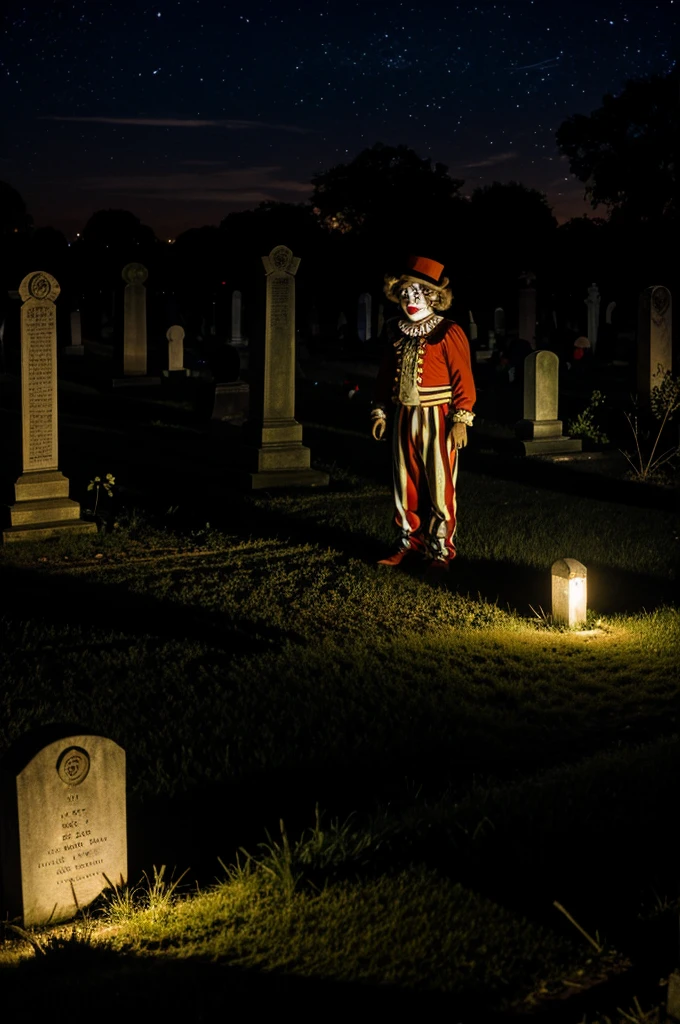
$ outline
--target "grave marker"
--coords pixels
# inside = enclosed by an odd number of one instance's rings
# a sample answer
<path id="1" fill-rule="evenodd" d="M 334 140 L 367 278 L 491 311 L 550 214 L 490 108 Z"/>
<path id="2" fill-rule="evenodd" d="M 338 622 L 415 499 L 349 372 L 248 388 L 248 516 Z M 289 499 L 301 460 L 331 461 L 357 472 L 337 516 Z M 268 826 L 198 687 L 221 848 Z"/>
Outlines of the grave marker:
<path id="1" fill-rule="evenodd" d="M 168 369 L 170 373 L 178 371 L 184 373 L 186 372 L 183 365 L 184 359 L 184 342 L 185 332 L 183 327 L 179 325 L 173 325 L 167 330 L 166 335 L 168 342 Z"/>
<path id="2" fill-rule="evenodd" d="M 82 342 L 81 319 L 81 315 L 79 310 L 71 311 L 70 318 L 71 344 L 65 347 L 64 352 L 70 356 L 82 356 L 84 353 L 84 346 Z"/>
<path id="3" fill-rule="evenodd" d="M 123 268 L 122 276 L 126 284 L 124 295 L 124 363 L 123 370 L 124 376 L 146 376 L 147 370 L 146 290 L 144 284 L 148 276 L 148 270 L 140 263 L 129 263 Z"/>
<path id="4" fill-rule="evenodd" d="M 22 473 L 15 484 L 15 503 L 10 508 L 10 527 L 3 531 L 3 542 L 22 540 L 42 540 L 68 530 L 72 532 L 96 532 L 96 523 L 80 520 L 80 504 L 68 498 L 69 481 L 58 469 L 57 342 L 55 301 L 61 290 L 55 278 L 46 272 L 32 272 L 22 280 L 19 291 L 23 303 L 21 311 Z"/>
<path id="5" fill-rule="evenodd" d="M 4 760 L 0 777 L 0 913 L 21 917 L 24 928 L 66 920 L 91 903 L 107 885 L 104 875 L 117 884 L 127 877 L 125 754 L 120 746 L 101 735 L 50 729 L 62 734 L 48 743 L 40 743 L 40 734 L 22 740 Z"/>
<path id="6" fill-rule="evenodd" d="M 494 312 L 494 335 L 501 341 L 505 336 L 505 315 L 503 307 L 497 307 Z"/>
<path id="7" fill-rule="evenodd" d="M 367 293 L 362 293 L 359 298 L 357 324 L 357 331 L 359 339 L 363 342 L 370 341 L 372 335 L 371 331 L 372 323 L 372 299 L 371 295 Z"/>
<path id="8" fill-rule="evenodd" d="M 263 336 L 257 336 L 251 373 L 251 432 L 256 446 L 251 452 L 254 468 L 249 477 L 252 488 L 266 488 L 278 486 L 295 486 L 326 485 L 329 480 L 328 474 L 310 469 L 310 450 L 302 445 L 302 427 L 295 418 L 295 277 L 300 261 L 286 246 L 278 245 L 262 260 L 265 271 L 265 320 Z"/>
<path id="9" fill-rule="evenodd" d="M 559 357 L 549 350 L 539 350 L 529 354 L 524 361 L 524 419 L 516 423 L 516 435 L 522 444 L 524 454 L 529 455 L 580 451 L 582 447 L 582 440 L 562 437 L 562 423 L 558 418 Z"/>
<path id="10" fill-rule="evenodd" d="M 594 282 L 588 289 L 588 296 L 584 301 L 587 307 L 587 336 L 591 344 L 591 350 L 594 355 L 596 350 L 598 337 L 600 312 L 600 294 L 597 286 Z"/>
<path id="11" fill-rule="evenodd" d="M 526 272 L 519 276 L 524 283 L 519 292 L 519 312 L 518 335 L 519 339 L 529 342 L 532 348 L 535 348 L 536 322 L 536 289 L 533 283 L 536 279 L 534 272 Z"/>
<path id="12" fill-rule="evenodd" d="M 238 289 L 232 292 L 231 313 L 231 342 L 235 344 L 242 344 L 242 293 Z"/>
<path id="13" fill-rule="evenodd" d="M 638 396 L 643 405 L 648 405 L 652 389 L 659 381 L 659 374 L 672 370 L 672 300 L 670 290 L 663 286 L 652 286 L 643 291 L 639 299 L 637 346 L 638 350 L 637 367 L 637 380 Z"/>

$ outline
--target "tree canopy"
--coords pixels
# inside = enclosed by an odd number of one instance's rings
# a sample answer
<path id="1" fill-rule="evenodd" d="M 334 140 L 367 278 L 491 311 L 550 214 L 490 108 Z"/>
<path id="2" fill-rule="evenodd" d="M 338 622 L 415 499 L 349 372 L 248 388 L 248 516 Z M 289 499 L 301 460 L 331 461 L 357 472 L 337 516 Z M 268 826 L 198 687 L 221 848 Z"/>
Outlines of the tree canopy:
<path id="1" fill-rule="evenodd" d="M 578 114 L 567 119 L 557 131 L 557 143 L 561 152 L 568 157 L 571 171 L 586 185 L 586 194 L 594 209 L 603 204 L 614 215 L 638 221 L 655 223 L 665 219 L 677 220 L 679 213 L 677 191 L 677 162 L 680 149 L 680 75 L 674 72 L 668 75 L 629 81 L 619 95 L 604 95 L 602 106 L 587 116 Z"/>

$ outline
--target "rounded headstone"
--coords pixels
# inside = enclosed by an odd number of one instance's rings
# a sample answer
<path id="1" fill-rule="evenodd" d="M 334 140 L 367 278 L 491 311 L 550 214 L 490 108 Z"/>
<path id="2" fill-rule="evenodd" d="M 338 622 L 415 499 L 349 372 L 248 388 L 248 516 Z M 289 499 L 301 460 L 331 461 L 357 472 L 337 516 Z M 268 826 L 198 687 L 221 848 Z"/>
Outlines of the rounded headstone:
<path id="1" fill-rule="evenodd" d="M 25 276 L 19 287 L 19 294 L 24 302 L 31 298 L 38 300 L 47 300 L 54 301 L 60 293 L 60 286 L 54 277 L 50 274 L 46 272 L 33 272 Z"/>

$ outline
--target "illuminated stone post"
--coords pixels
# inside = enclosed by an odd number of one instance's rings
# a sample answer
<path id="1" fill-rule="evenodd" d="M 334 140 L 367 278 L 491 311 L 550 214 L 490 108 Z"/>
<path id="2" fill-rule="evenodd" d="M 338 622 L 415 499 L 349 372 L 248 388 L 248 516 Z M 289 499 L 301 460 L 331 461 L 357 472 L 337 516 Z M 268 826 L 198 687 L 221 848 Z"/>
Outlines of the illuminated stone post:
<path id="1" fill-rule="evenodd" d="M 587 616 L 587 568 L 575 559 L 567 558 L 556 560 L 551 569 L 552 581 L 552 613 L 553 621 L 557 624 L 565 624 L 571 627 L 585 623 Z"/>
<path id="2" fill-rule="evenodd" d="M 96 532 L 96 523 L 80 520 L 80 503 L 69 499 L 69 483 L 58 467 L 57 350 L 56 314 L 55 301 L 61 290 L 55 278 L 46 272 L 33 272 L 22 280 L 18 291 L 23 302 L 21 313 L 22 449 L 22 473 L 15 484 L 15 503 L 10 508 L 10 527 L 2 532 L 4 542 L 20 540 L 38 540 L 57 535 L 65 530 L 73 532 Z"/>
<path id="3" fill-rule="evenodd" d="M 185 332 L 183 327 L 179 325 L 173 325 L 167 330 L 166 335 L 168 342 L 168 369 L 170 373 L 179 372 L 184 373 L 183 359 L 184 353 L 184 342 Z"/>
<path id="4" fill-rule="evenodd" d="M 302 427 L 295 418 L 295 277 L 300 261 L 286 246 L 278 245 L 262 260 L 266 275 L 264 332 L 259 331 L 251 346 L 253 353 L 251 380 L 251 408 L 250 431 L 256 447 L 252 461 L 255 465 L 250 475 L 251 486 L 255 488 L 326 485 L 329 480 L 328 474 L 310 469 L 310 450 L 302 445 Z"/>

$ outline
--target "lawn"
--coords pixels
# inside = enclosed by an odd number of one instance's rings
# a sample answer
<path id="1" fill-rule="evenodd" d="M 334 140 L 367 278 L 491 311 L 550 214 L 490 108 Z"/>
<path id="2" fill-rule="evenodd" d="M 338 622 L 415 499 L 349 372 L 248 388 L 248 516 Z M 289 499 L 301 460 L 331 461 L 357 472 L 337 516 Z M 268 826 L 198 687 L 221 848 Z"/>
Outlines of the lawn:
<path id="1" fill-rule="evenodd" d="M 371 444 L 351 417 L 344 427 L 316 421 L 308 427 L 316 458 L 333 472 L 330 490 L 247 496 L 221 491 L 183 505 L 168 500 L 182 467 L 147 502 L 121 510 L 113 533 L 67 541 L 5 547 L 0 553 L 5 603 L 0 661 L 0 753 L 29 728 L 51 721 L 78 721 L 121 742 L 128 755 L 131 881 L 162 863 L 175 866 L 200 887 L 155 915 L 147 907 L 113 923 L 110 915 L 96 919 L 101 972 L 120 969 L 142 988 L 150 960 L 180 959 L 186 972 L 216 961 L 211 990 L 266 976 L 283 983 L 355 986 L 386 999 L 396 989 L 497 1012 L 545 1003 L 549 996 L 586 990 L 598 977 L 627 977 L 633 988 L 620 997 L 644 996 L 676 964 L 670 931 L 676 913 L 677 867 L 671 844 L 660 840 L 668 826 L 669 782 L 680 771 L 677 668 L 680 614 L 671 602 L 678 564 L 678 516 L 661 502 L 623 504 L 567 474 L 525 477 L 481 450 L 471 452 L 460 478 L 459 557 L 445 586 L 373 564 L 391 540 L 391 499 L 384 472 L 387 447 Z M 588 566 L 591 611 L 587 631 L 557 630 L 548 621 L 551 562 L 568 554 Z M 339 818 L 329 854 L 306 832 L 318 804 L 324 821 Z M 8 965 L 30 948 L 9 937 L 0 953 Z M 240 846 L 249 850 L 248 870 L 229 869 Z M 172 449 L 180 432 L 149 426 Z M 288 862 L 277 828 L 281 818 L 291 839 Z M 26 978 L 36 957 L 2 976 Z M 553 905 L 556 900 L 586 930 L 592 943 Z M 268 829 L 270 851 L 258 847 Z"/>

